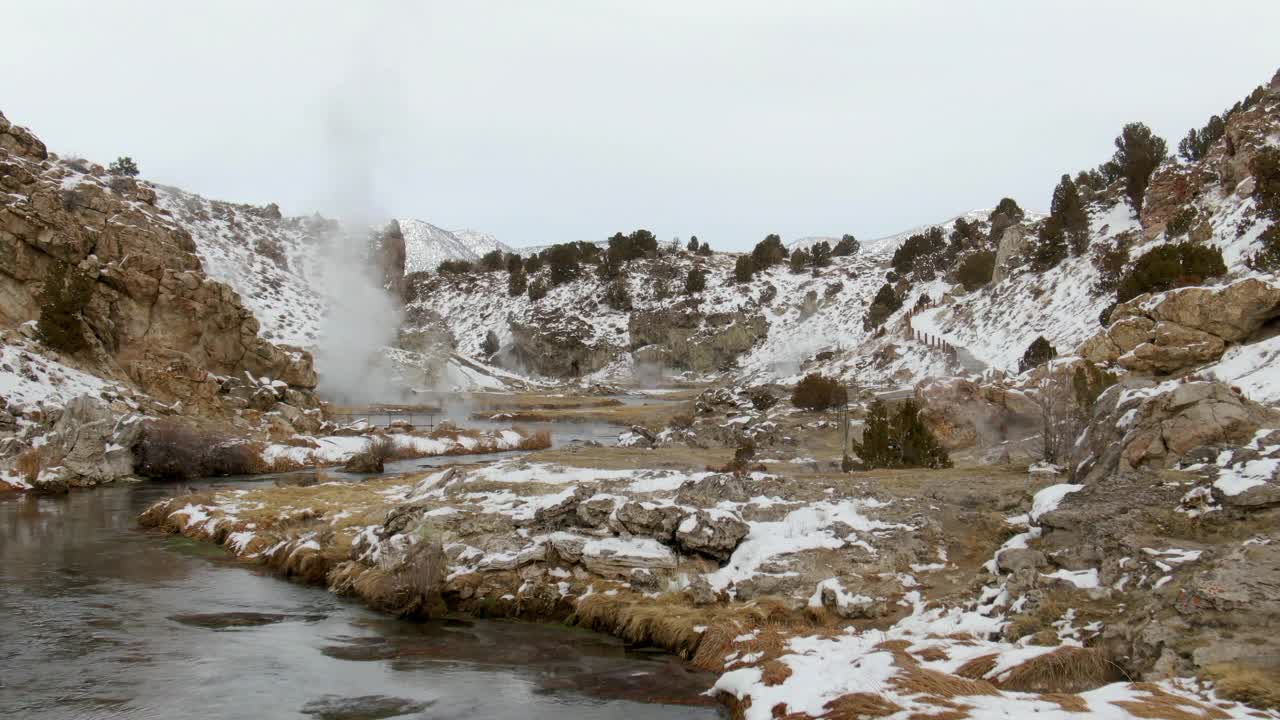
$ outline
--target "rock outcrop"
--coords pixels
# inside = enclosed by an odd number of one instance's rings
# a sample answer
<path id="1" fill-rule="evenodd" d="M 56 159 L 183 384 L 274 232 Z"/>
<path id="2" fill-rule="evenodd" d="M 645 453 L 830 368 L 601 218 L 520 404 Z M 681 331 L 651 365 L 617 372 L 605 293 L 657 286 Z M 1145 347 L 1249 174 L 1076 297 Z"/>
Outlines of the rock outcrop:
<path id="1" fill-rule="evenodd" d="M 91 293 L 82 313 L 88 351 L 102 375 L 135 384 L 144 392 L 178 397 L 187 390 L 168 387 L 165 379 L 174 364 L 217 376 L 247 374 L 277 380 L 300 390 L 309 390 L 317 384 L 310 354 L 298 348 L 274 345 L 259 336 L 259 323 L 230 288 L 205 276 L 191 236 L 156 207 L 156 192 L 149 184 L 129 178 L 109 176 L 100 166 L 54 159 L 28 130 L 16 127 L 0 114 L 0 247 L 0 323 L 10 326 L 39 318 L 38 294 L 59 261 L 77 268 L 91 279 Z"/>
<path id="2" fill-rule="evenodd" d="M 992 282 L 998 282 L 1008 276 L 1014 260 L 1025 252 L 1029 243 L 1028 235 L 1021 225 L 1014 225 L 1007 228 L 1000 237 L 995 259 L 995 264 L 992 277 Z"/>
<path id="3" fill-rule="evenodd" d="M 1039 432 L 1041 423 L 1040 409 L 1029 394 L 1020 389 L 1001 383 L 980 383 L 961 378 L 929 378 L 916 385 L 913 396 L 921 408 L 920 418 L 946 449 L 987 448 Z"/>
<path id="4" fill-rule="evenodd" d="M 606 366 L 619 352 L 618 348 L 610 344 L 594 342 L 592 328 L 582 317 L 539 310 L 534 312 L 527 320 L 519 321 L 512 318 L 509 322 L 512 338 L 511 347 L 504 350 L 516 364 L 541 375 L 553 377 L 575 377 L 593 372 Z"/>
<path id="5" fill-rule="evenodd" d="M 73 399 L 67 403 L 42 449 L 46 469 L 37 481 L 37 486 L 55 483 L 60 486 L 83 487 L 110 482 L 132 475 L 134 467 L 133 449 L 142 437 L 142 417 L 131 414 L 117 419 L 108 403 L 87 395 Z"/>
<path id="6" fill-rule="evenodd" d="M 705 314 L 692 307 L 678 306 L 670 309 L 636 312 L 631 313 L 628 327 L 632 346 L 637 360 L 702 372 L 717 370 L 728 366 L 741 354 L 747 351 L 768 334 L 768 321 L 758 313 L 742 312 Z"/>
<path id="7" fill-rule="evenodd" d="M 1260 427 L 1267 427 L 1280 422 L 1276 412 L 1247 399 L 1225 384 L 1212 381 L 1169 381 L 1155 387 L 1129 388 L 1117 385 L 1104 391 L 1095 404 L 1091 420 L 1083 436 L 1073 446 L 1071 464 L 1080 479 L 1087 484 L 1141 469 L 1173 468 L 1188 452 L 1203 446 L 1218 444 L 1241 444 L 1248 441 Z"/>
<path id="8" fill-rule="evenodd" d="M 1098 363 L 1115 363 L 1134 372 L 1163 375 L 1179 373 L 1216 360 L 1221 357 L 1228 344 L 1245 341 L 1267 322 L 1280 315 L 1280 287 L 1254 277 L 1223 286 L 1181 288 L 1156 295 L 1144 294 L 1118 306 L 1113 310 L 1109 327 L 1082 343 L 1077 352 L 1086 359 Z"/>

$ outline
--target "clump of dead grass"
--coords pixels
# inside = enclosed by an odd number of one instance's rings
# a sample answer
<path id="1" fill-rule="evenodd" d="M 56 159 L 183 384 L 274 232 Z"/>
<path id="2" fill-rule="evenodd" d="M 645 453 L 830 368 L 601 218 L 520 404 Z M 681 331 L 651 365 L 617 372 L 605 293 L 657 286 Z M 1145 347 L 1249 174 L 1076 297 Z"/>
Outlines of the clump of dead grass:
<path id="1" fill-rule="evenodd" d="M 995 682 L 1002 689 L 1031 692 L 1052 693 L 1076 693 L 1093 689 L 1122 678 L 1116 666 L 1108 660 L 1101 649 L 1065 646 L 1026 661 L 1003 673 Z"/>
<path id="2" fill-rule="evenodd" d="M 1135 717 L 1156 720 L 1223 720 L 1231 717 L 1229 713 L 1217 708 L 1183 697 L 1172 694 L 1152 683 L 1132 683 L 1130 688 L 1148 694 L 1133 700 L 1117 700 L 1110 703 L 1125 710 Z"/>
<path id="3" fill-rule="evenodd" d="M 1233 663 L 1209 665 L 1204 674 L 1215 682 L 1215 691 L 1224 698 L 1241 702 L 1255 707 L 1267 709 L 1280 709 L 1280 670 L 1273 668 L 1266 670 L 1254 667 L 1248 667 Z"/>
<path id="4" fill-rule="evenodd" d="M 1044 693 L 1039 696 L 1039 699 L 1057 704 L 1064 712 L 1082 713 L 1089 712 L 1089 707 L 1087 701 L 1077 694 L 1061 693 Z"/>
<path id="5" fill-rule="evenodd" d="M 824 705 L 825 712 L 822 717 L 831 720 L 859 720 L 865 718 L 885 717 L 904 710 L 901 706 L 880 695 L 872 693 L 858 692 L 840 696 L 830 701 Z"/>
<path id="6" fill-rule="evenodd" d="M 39 475 L 45 464 L 45 454 L 43 448 L 31 448 L 19 454 L 15 459 L 14 471 L 29 483 L 33 483 L 38 479 Z"/>

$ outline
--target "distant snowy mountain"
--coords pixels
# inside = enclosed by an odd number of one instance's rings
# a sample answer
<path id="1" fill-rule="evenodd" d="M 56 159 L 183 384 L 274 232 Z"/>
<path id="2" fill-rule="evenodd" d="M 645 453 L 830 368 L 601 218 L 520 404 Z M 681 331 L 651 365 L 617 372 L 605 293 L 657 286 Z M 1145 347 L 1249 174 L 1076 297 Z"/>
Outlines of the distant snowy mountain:
<path id="1" fill-rule="evenodd" d="M 400 226 L 406 243 L 406 274 L 421 271 L 434 271 L 440 263 L 446 260 L 476 260 L 493 250 L 511 251 L 508 246 L 498 241 L 493 235 L 470 229 L 450 231 L 417 219 L 399 219 Z"/>

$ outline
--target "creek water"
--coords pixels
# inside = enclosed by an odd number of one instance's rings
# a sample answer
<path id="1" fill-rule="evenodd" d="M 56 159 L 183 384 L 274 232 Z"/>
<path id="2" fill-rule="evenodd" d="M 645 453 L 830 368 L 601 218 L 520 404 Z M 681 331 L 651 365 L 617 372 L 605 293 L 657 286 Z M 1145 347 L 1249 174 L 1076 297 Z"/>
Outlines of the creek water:
<path id="1" fill-rule="evenodd" d="M 385 617 L 319 588 L 288 582 L 228 558 L 218 546 L 138 530 L 136 517 L 149 503 L 184 491 L 189 485 L 145 483 L 80 490 L 59 498 L 12 496 L 0 499 L 0 718 L 286 718 L 356 720 L 389 717 L 438 718 L 597 718 L 660 719 L 721 717 L 720 711 L 701 694 L 714 679 L 665 655 L 635 650 L 610 637 L 556 625 L 466 620 L 415 622 Z M 243 480 L 218 480 L 218 485 L 253 484 Z"/>

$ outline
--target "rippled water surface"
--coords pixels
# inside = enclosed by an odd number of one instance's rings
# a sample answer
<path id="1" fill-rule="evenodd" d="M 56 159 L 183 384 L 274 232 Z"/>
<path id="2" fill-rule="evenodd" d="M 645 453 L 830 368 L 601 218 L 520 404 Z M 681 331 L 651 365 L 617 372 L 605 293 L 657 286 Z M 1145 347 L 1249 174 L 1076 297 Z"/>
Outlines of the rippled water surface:
<path id="1" fill-rule="evenodd" d="M 9 497 L 0 500 L 0 718 L 289 718 L 349 720 L 389 717 L 438 718 L 716 718 L 721 713 L 700 694 L 713 679 L 691 671 L 667 656 L 630 650 L 613 638 L 553 625 L 464 620 L 418 623 L 384 617 L 319 589 L 280 580 L 227 558 L 219 547 L 137 530 L 136 516 L 148 503 L 184 490 L 172 485 L 143 484 L 77 491 L 64 498 Z"/>

